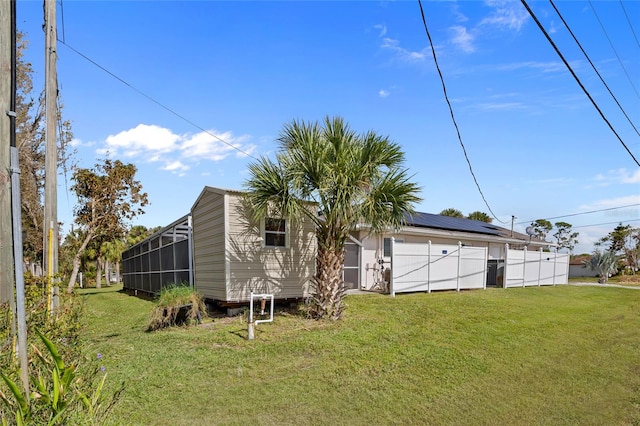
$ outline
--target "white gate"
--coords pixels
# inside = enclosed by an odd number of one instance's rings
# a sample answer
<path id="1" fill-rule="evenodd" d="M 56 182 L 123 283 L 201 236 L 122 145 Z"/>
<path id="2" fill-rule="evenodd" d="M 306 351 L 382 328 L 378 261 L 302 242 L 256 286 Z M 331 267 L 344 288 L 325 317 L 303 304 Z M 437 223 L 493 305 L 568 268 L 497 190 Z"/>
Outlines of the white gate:
<path id="1" fill-rule="evenodd" d="M 569 254 L 553 252 L 533 251 L 508 249 L 510 248 L 506 244 L 503 284 L 505 288 L 512 287 L 519 287 L 562 284 L 568 283 L 569 260 Z"/>
<path id="2" fill-rule="evenodd" d="M 484 247 L 470 247 L 460 244 L 456 245 L 436 244 L 396 243 L 392 238 L 391 249 L 391 273 L 390 292 L 392 296 L 401 292 L 414 292 L 438 290 L 453 290 L 486 288 L 487 266 L 487 255 L 488 249 Z"/>

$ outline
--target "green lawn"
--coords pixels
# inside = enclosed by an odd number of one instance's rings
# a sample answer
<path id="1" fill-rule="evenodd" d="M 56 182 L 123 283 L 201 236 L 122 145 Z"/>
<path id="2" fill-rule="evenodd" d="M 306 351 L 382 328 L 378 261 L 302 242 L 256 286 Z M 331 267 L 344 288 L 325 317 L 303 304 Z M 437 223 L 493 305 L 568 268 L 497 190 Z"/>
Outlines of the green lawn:
<path id="1" fill-rule="evenodd" d="M 148 333 L 144 331 L 153 303 L 111 290 L 85 290 L 87 352 L 101 354 L 111 387 L 125 379 L 127 389 L 111 417 L 112 424 L 133 425 L 289 424 L 337 425 L 424 424 L 515 425 L 546 424 L 615 425 L 640 424 L 640 290 L 615 288 L 560 286 L 554 287 L 399 295 L 395 298 L 381 295 L 354 295 L 346 297 L 347 310 L 343 321 L 318 323 L 290 314 L 278 314 L 274 323 L 257 325 L 255 341 L 246 340 L 246 324 L 242 318 L 220 319 L 195 327 Z"/>

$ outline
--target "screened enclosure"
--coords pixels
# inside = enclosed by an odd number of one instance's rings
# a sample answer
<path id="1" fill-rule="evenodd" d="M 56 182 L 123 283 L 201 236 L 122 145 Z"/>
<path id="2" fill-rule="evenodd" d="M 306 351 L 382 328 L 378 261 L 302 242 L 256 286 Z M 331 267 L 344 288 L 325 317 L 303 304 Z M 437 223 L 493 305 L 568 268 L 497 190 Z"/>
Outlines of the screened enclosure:
<path id="1" fill-rule="evenodd" d="M 193 285 L 192 239 L 191 216 L 187 215 L 176 221 L 162 230 L 125 251 L 122 256 L 123 268 L 123 288 L 127 290 L 140 291 L 151 294 L 158 294 L 162 288 L 174 284 L 178 285 L 183 284 Z"/>

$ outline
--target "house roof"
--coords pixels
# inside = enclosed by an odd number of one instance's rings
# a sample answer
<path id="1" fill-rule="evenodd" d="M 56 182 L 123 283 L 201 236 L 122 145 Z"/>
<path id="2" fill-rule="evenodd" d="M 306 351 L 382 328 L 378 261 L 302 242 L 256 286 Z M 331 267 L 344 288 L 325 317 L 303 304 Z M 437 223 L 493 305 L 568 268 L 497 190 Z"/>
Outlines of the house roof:
<path id="1" fill-rule="evenodd" d="M 470 219 L 453 217 L 427 213 L 418 212 L 407 216 L 405 220 L 406 225 L 411 226 L 432 228 L 457 231 L 472 232 L 499 236 L 501 235 L 500 228 L 490 223 Z"/>
<path id="2" fill-rule="evenodd" d="M 437 229 L 449 231 L 467 232 L 506 238 L 510 238 L 543 244 L 547 244 L 554 245 L 554 244 L 537 238 L 491 224 L 486 222 L 464 218 L 460 218 L 420 212 L 416 212 L 411 215 L 407 215 L 405 219 L 405 224 L 411 227 Z"/>

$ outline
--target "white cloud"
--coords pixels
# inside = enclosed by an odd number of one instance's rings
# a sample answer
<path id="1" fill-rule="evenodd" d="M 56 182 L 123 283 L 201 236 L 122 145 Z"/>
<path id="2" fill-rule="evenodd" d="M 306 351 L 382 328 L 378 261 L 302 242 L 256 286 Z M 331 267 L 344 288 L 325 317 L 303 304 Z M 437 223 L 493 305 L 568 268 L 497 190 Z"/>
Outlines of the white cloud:
<path id="1" fill-rule="evenodd" d="M 489 0 L 485 2 L 489 7 L 493 7 L 495 10 L 481 21 L 480 25 L 487 25 L 507 28 L 519 31 L 524 24 L 529 19 L 529 15 L 525 8 L 518 2 L 506 0 Z"/>
<path id="2" fill-rule="evenodd" d="M 386 37 L 383 37 L 381 47 L 389 50 L 395 53 L 397 57 L 404 61 L 413 62 L 421 62 L 425 60 L 427 55 L 427 48 L 423 49 L 419 51 L 412 51 L 400 46 L 400 42 L 398 40 Z"/>
<path id="3" fill-rule="evenodd" d="M 633 172 L 623 168 L 618 169 L 610 170 L 604 174 L 600 174 L 596 175 L 593 179 L 598 187 L 608 186 L 614 184 L 640 184 L 640 169 Z"/>
<path id="4" fill-rule="evenodd" d="M 581 205 L 579 208 L 586 211 L 604 209 L 608 208 L 626 206 L 630 206 L 636 204 L 640 204 L 640 195 L 630 195 L 608 199 L 604 199 L 593 202 L 593 203 Z"/>
<path id="5" fill-rule="evenodd" d="M 125 156 L 130 157 L 134 157 L 144 152 L 165 153 L 170 152 L 176 149 L 176 145 L 180 138 L 180 136 L 174 134 L 168 129 L 153 125 L 140 124 L 136 127 L 107 137 L 106 142 L 107 148 L 116 154 L 122 151 Z"/>
<path id="6" fill-rule="evenodd" d="M 97 149 L 96 154 L 111 157 L 122 156 L 147 162 L 160 162 L 164 164 L 160 169 L 182 175 L 191 168 L 189 162 L 210 161 L 220 161 L 233 154 L 239 157 L 245 157 L 255 151 L 256 146 L 247 142 L 251 139 L 249 135 L 236 136 L 230 131 L 220 133 L 213 130 L 190 134 L 179 135 L 174 133 L 169 129 L 154 125 L 140 124 L 134 128 L 107 137 L 103 147 Z"/>
<path id="7" fill-rule="evenodd" d="M 460 26 L 455 26 L 450 28 L 454 33 L 454 35 L 451 40 L 451 43 L 460 48 L 463 52 L 467 53 L 471 53 L 476 50 L 473 44 L 475 37 L 467 31 L 466 27 Z"/>
<path id="8" fill-rule="evenodd" d="M 184 164 L 180 161 L 174 161 L 166 164 L 162 169 L 165 170 L 175 172 L 183 172 L 189 170 L 189 166 Z"/>
<path id="9" fill-rule="evenodd" d="M 374 25 L 374 28 L 378 30 L 379 30 L 379 36 L 381 37 L 385 36 L 387 32 L 387 28 L 386 25 L 382 24 L 376 24 L 378 25 Z"/>
<path id="10" fill-rule="evenodd" d="M 388 97 L 390 94 L 391 93 L 383 89 L 380 89 L 378 93 L 379 97 L 384 98 Z"/>

